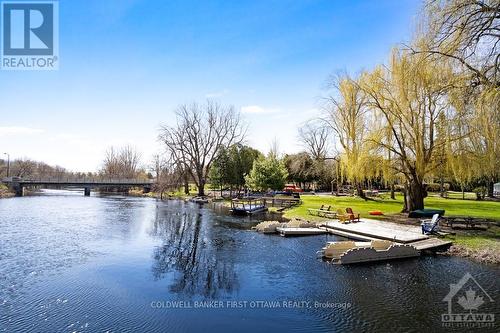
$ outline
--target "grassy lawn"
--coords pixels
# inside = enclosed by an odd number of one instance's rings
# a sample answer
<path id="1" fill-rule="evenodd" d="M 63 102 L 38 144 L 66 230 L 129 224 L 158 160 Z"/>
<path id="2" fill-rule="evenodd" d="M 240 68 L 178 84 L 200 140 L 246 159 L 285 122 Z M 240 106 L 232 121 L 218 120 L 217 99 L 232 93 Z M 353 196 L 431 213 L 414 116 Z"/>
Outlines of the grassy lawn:
<path id="1" fill-rule="evenodd" d="M 500 232 L 496 226 L 488 231 L 482 234 L 462 234 L 450 235 L 446 237 L 451 240 L 456 244 L 461 245 L 474 250 L 488 249 L 496 251 L 500 251 Z"/>
<path id="2" fill-rule="evenodd" d="M 473 192 L 465 192 L 463 195 L 462 192 L 451 191 L 447 191 L 446 193 L 449 199 L 462 199 L 464 195 L 465 199 L 468 199 L 475 200 L 476 198 L 476 194 Z M 438 196 L 437 192 L 430 195 Z"/>
<path id="3" fill-rule="evenodd" d="M 372 210 L 380 210 L 386 215 L 400 213 L 403 206 L 403 197 L 399 194 L 395 200 L 387 198 L 366 201 L 362 199 L 354 197 L 345 197 L 310 195 L 303 195 L 301 198 L 303 202 L 301 205 L 286 211 L 285 217 L 289 218 L 294 217 L 311 218 L 307 211 L 308 208 L 320 208 L 321 204 L 331 205 L 334 209 L 341 208 L 351 207 L 355 212 L 360 213 L 362 217 L 367 217 L 374 218 L 374 216 L 370 216 L 368 212 Z M 445 216 L 461 215 L 500 219 L 500 202 L 451 199 L 444 199 L 437 196 L 429 196 L 425 201 L 426 208 L 446 209 Z"/>

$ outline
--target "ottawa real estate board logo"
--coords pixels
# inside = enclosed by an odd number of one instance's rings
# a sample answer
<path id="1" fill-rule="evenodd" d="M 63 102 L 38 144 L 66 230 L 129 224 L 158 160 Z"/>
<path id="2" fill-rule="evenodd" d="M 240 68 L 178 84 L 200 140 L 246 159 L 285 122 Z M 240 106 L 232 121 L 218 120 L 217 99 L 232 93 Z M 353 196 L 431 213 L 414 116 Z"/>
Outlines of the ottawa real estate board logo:
<path id="1" fill-rule="evenodd" d="M 6 1 L 0 1 L 1 50 L 0 57 L 1 57 L 0 68 L 3 70 L 57 70 L 59 66 L 58 5 L 57 1 Z"/>
<path id="2" fill-rule="evenodd" d="M 486 292 L 470 273 L 466 273 L 456 284 L 450 284 L 450 290 L 443 300 L 448 306 L 448 312 L 442 314 L 442 326 L 450 328 L 490 328 L 495 326 L 495 314 L 488 311 L 489 306 L 494 302 L 493 298 Z"/>

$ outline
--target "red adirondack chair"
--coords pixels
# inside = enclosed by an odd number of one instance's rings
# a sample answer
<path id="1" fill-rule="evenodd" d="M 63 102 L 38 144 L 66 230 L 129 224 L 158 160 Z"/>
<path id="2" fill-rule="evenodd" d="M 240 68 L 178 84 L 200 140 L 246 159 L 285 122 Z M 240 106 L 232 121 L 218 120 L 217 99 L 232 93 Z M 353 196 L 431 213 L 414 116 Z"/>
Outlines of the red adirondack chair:
<path id="1" fill-rule="evenodd" d="M 355 214 L 351 208 L 346 208 L 346 212 L 349 217 L 350 222 L 359 222 L 360 220 L 360 214 Z"/>

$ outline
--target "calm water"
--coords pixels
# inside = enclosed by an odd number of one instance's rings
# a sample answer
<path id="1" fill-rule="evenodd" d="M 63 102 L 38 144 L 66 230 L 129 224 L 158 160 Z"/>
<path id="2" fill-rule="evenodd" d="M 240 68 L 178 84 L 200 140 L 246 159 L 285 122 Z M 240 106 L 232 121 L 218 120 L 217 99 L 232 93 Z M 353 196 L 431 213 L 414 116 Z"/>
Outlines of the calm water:
<path id="1" fill-rule="evenodd" d="M 223 332 L 320 332 L 343 331 L 413 332 L 458 331 L 441 327 L 441 314 L 447 312 L 447 303 L 442 301 L 448 292 L 450 283 L 455 283 L 469 271 L 495 302 L 486 301 L 479 312 L 491 312 L 500 317 L 499 281 L 500 269 L 457 258 L 439 256 L 357 266 L 337 266 L 318 260 L 315 254 L 332 236 L 289 238 L 259 234 L 249 229 L 259 221 L 228 216 L 223 209 L 201 208 L 194 204 L 177 201 L 160 202 L 152 199 L 116 197 L 85 197 L 80 193 L 46 191 L 42 196 L 0 200 L 0 332 L 207 332 L 216 330 Z"/>

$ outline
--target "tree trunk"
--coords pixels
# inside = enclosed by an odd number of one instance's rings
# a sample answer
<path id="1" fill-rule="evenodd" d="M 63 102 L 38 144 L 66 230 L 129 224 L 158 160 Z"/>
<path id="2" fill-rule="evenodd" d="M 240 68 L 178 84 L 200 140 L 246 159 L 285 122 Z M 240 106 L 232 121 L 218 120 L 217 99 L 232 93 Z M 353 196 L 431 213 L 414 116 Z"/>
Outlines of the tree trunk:
<path id="1" fill-rule="evenodd" d="M 187 195 L 189 195 L 189 181 L 188 176 L 186 173 L 184 176 L 184 193 Z"/>
<path id="2" fill-rule="evenodd" d="M 198 186 L 198 196 L 203 197 L 205 196 L 204 187 L 205 189 L 205 182 L 204 180 L 200 180 Z"/>
<path id="3" fill-rule="evenodd" d="M 408 208 L 408 186 L 406 182 L 405 183 L 403 189 L 403 207 L 402 212 L 404 213 L 409 211 Z"/>
<path id="4" fill-rule="evenodd" d="M 406 199 L 407 207 L 407 211 L 411 211 L 421 209 L 425 208 L 424 207 L 425 190 L 423 184 L 418 181 L 412 180 L 409 184 L 408 190 L 408 194 Z"/>
<path id="5" fill-rule="evenodd" d="M 390 195 L 391 199 L 395 200 L 395 187 L 394 183 L 391 183 L 390 188 Z"/>
<path id="6" fill-rule="evenodd" d="M 465 189 L 463 185 L 461 186 L 462 194 L 462 200 L 465 200 Z"/>
<path id="7" fill-rule="evenodd" d="M 204 187 L 204 185 L 200 184 L 198 188 L 198 196 L 203 197 L 205 196 Z"/>
<path id="8" fill-rule="evenodd" d="M 440 197 L 444 197 L 444 181 L 443 177 L 440 177 Z"/>
<path id="9" fill-rule="evenodd" d="M 488 187 L 487 185 L 488 190 L 488 194 L 487 194 L 489 198 L 493 198 L 494 196 L 494 180 L 492 179 L 490 179 L 488 183 Z"/>
<path id="10" fill-rule="evenodd" d="M 366 197 L 362 187 L 361 183 L 357 183 L 356 187 L 357 191 L 357 195 L 361 198 L 366 199 Z"/>

